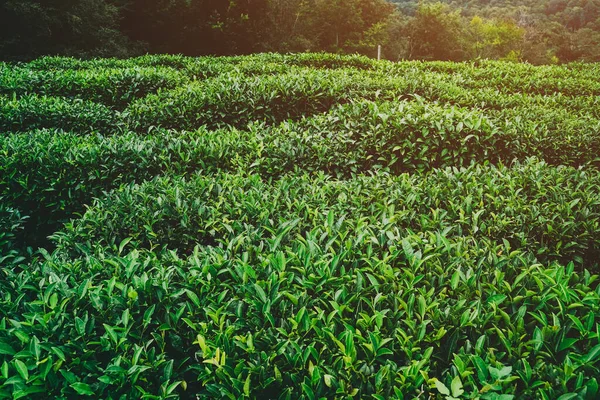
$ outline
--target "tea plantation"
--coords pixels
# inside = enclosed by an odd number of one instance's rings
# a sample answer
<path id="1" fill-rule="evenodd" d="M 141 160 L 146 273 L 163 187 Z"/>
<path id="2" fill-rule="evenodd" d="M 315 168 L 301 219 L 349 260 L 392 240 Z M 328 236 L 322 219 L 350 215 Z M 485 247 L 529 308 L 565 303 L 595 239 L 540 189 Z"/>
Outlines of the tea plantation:
<path id="1" fill-rule="evenodd" d="M 600 65 L 535 66 L 500 62 L 380 62 L 357 56 L 263 54 L 228 58 L 164 56 L 89 60 L 49 57 L 24 64 L 0 64 L 0 399 L 94 398 L 111 399 L 482 399 L 598 399 L 600 389 Z"/>

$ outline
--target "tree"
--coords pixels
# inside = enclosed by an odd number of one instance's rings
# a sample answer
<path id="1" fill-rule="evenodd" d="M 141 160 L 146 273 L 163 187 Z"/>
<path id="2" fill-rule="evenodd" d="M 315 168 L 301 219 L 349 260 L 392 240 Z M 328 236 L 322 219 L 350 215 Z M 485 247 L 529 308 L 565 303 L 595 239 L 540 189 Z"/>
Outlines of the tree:
<path id="1" fill-rule="evenodd" d="M 330 51 L 340 51 L 345 43 L 350 40 L 355 40 L 359 39 L 358 35 L 362 30 L 364 24 L 359 7 L 359 0 L 316 0 L 312 15 L 313 27 L 313 32 L 317 35 L 320 48 Z"/>
<path id="2" fill-rule="evenodd" d="M 311 5 L 308 0 L 268 0 L 263 29 L 267 34 L 263 35 L 262 42 L 263 49 L 270 51 L 296 52 L 310 50 L 316 50 L 318 47 L 314 35 L 310 35 L 308 27 L 312 25 L 310 22 L 311 12 Z"/>
<path id="3" fill-rule="evenodd" d="M 408 57 L 413 59 L 436 60 L 451 60 L 455 61 L 462 60 L 465 55 L 462 45 L 465 35 L 462 18 L 458 10 L 452 11 L 448 5 L 440 2 L 431 4 L 420 3 L 414 18 L 407 26 L 408 31 L 405 33 L 409 38 L 409 53 Z"/>
<path id="4" fill-rule="evenodd" d="M 385 0 L 361 0 L 356 2 L 355 8 L 358 12 L 359 19 L 360 23 L 353 27 L 354 31 L 351 38 L 345 41 L 343 47 L 346 52 L 357 52 L 372 56 L 376 56 L 376 49 L 378 45 L 386 45 L 389 41 L 389 25 L 396 14 L 393 6 Z"/>
<path id="5" fill-rule="evenodd" d="M 0 56 L 5 59 L 18 59 L 25 60 L 48 54 L 59 54 L 85 56 L 124 56 L 130 54 L 131 44 L 119 30 L 120 10 L 115 4 L 102 0 L 47 0 L 43 2 L 32 0 L 5 0 L 0 5 Z"/>
<path id="6" fill-rule="evenodd" d="M 395 9 L 393 5 L 385 0 L 269 0 L 269 5 L 267 13 L 270 24 L 269 35 L 274 40 L 268 41 L 270 49 L 287 51 L 308 50 L 323 50 L 335 52 L 351 52 L 360 51 L 369 46 L 371 42 L 382 40 L 385 36 L 387 19 L 393 14 Z"/>
<path id="7" fill-rule="evenodd" d="M 518 27 L 514 21 L 508 20 L 485 20 L 480 17 L 476 16 L 471 19 L 468 30 L 468 34 L 470 46 L 469 52 L 471 58 L 477 58 L 500 59 L 508 57 L 510 55 L 520 54 L 525 33 L 525 29 Z"/>
<path id="8" fill-rule="evenodd" d="M 147 43 L 148 51 L 155 53 L 180 53 L 188 55 L 198 55 L 213 54 L 217 55 L 249 53 L 260 49 L 262 37 L 269 32 L 263 22 L 266 17 L 267 0 L 135 0 L 131 0 L 124 14 L 123 30 L 134 40 Z"/>

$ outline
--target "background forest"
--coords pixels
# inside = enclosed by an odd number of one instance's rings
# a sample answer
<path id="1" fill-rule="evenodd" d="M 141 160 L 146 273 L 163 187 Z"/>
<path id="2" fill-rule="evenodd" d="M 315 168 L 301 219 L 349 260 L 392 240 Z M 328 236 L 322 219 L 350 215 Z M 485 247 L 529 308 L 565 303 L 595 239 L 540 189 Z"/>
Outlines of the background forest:
<path id="1" fill-rule="evenodd" d="M 3 0 L 0 4 L 0 60 L 28 60 L 42 55 L 103 56 L 125 57 L 146 53 L 179 53 L 187 55 L 227 55 L 260 52 L 286 52 L 321 51 L 375 55 L 378 43 L 383 46 L 384 57 L 388 59 L 463 60 L 483 58 L 527 61 L 537 64 L 600 60 L 600 0 L 454 0 L 446 2 L 428 2 L 411 0 L 246 0 L 46 0 Z"/>

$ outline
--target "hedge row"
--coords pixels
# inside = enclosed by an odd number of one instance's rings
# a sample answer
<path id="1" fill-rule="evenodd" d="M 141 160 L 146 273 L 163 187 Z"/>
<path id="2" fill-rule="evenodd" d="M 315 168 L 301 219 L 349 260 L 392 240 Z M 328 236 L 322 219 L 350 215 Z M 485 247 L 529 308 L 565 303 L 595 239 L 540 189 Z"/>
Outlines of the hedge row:
<path id="1" fill-rule="evenodd" d="M 139 183 L 164 173 L 184 175 L 189 172 L 202 171 L 208 173 L 236 168 L 240 165 L 249 165 L 253 160 L 248 158 L 259 153 L 259 144 L 246 132 L 235 131 L 211 132 L 202 129 L 194 132 L 181 133 L 158 130 L 142 137 L 130 132 L 106 137 L 99 135 L 86 135 L 50 130 L 0 136 L 0 197 L 3 203 L 18 208 L 29 218 L 22 242 L 34 246 L 46 244 L 45 237 L 60 228 L 61 224 L 78 213 L 83 212 L 92 199 L 121 185 L 135 182 Z"/>
<path id="2" fill-rule="evenodd" d="M 298 69 L 288 73 L 271 75 L 248 76 L 241 74 L 228 74 L 207 81 L 193 83 L 187 86 L 149 96 L 133 103 L 124 112 L 125 118 L 133 129 L 143 132 L 149 128 L 157 126 L 176 129 L 194 129 L 204 125 L 210 128 L 215 128 L 230 125 L 244 128 L 250 121 L 261 120 L 273 123 L 326 111 L 336 104 L 343 103 L 357 97 L 374 98 L 382 88 L 397 92 L 399 87 L 404 87 L 408 92 L 409 82 L 402 80 L 393 80 L 385 83 L 378 74 L 370 75 L 353 70 L 328 70 Z"/>
<path id="3" fill-rule="evenodd" d="M 58 128 L 68 131 L 84 134 L 95 132 L 116 132 L 121 124 L 118 115 L 112 110 L 104 105 L 84 100 L 31 95 L 24 95 L 17 99 L 16 97 L 10 98 L 0 96 L 0 133 L 24 132 L 44 128 Z"/>
<path id="4" fill-rule="evenodd" d="M 35 94 L 60 97 L 67 97 L 95 101 L 119 109 L 126 107 L 131 101 L 162 89 L 172 89 L 190 81 L 188 76 L 174 69 L 163 67 L 78 70 L 36 70 L 25 67 L 14 67 L 0 71 L 0 94 L 21 96 L 27 94 Z"/>
<path id="5" fill-rule="evenodd" d="M 368 398 L 456 397 L 493 399 L 578 397 L 592 400 L 598 396 L 600 296 L 597 290 L 597 275 L 548 261 L 557 251 L 566 256 L 581 255 L 589 267 L 598 257 L 589 259 L 585 242 L 598 248 L 598 178 L 576 170 L 531 162 L 514 168 L 475 167 L 462 171 L 444 170 L 427 177 L 366 177 L 350 182 L 335 182 L 323 177 L 289 177 L 271 187 L 257 177 L 221 175 L 218 180 L 199 177 L 192 180 L 164 179 L 121 191 L 98 203 L 77 225 L 96 243 L 115 242 L 114 250 L 96 248 L 86 257 L 70 260 L 62 250 L 24 268 L 3 266 L 0 296 L 0 393 L 5 397 L 70 397 L 86 395 L 110 399 L 137 397 L 257 398 L 304 399 L 357 397 Z M 184 241 L 210 237 L 184 257 L 171 251 L 127 250 L 145 241 L 160 242 L 176 238 Z M 544 250 L 535 256 L 527 250 Z"/>
<path id="6" fill-rule="evenodd" d="M 329 181 L 323 177 L 313 182 L 306 176 L 282 178 L 272 184 L 264 181 L 257 175 L 198 176 L 193 178 L 158 178 L 140 185 L 126 186 L 99 200 L 80 218 L 67 225 L 67 230 L 56 236 L 63 248 L 103 248 L 117 245 L 124 240 L 131 240 L 130 245 L 153 249 L 165 246 L 189 252 L 197 245 L 228 245 L 233 242 L 241 248 L 251 243 L 264 248 L 273 230 L 286 221 L 296 221 L 285 238 L 302 235 L 329 211 L 349 221 L 365 223 L 374 230 L 383 229 L 381 224 L 392 223 L 397 232 L 444 232 L 444 236 L 469 236 L 478 239 L 488 238 L 499 243 L 506 239 L 513 247 L 536 254 L 542 262 L 576 260 L 587 267 L 597 266 L 600 244 L 600 179 L 597 174 L 530 161 L 522 165 L 517 163 L 513 168 L 473 166 L 464 170 L 449 169 L 435 171 L 427 175 L 401 175 L 397 177 L 358 177 L 346 182 Z"/>
<path id="7" fill-rule="evenodd" d="M 437 105 L 421 101 L 380 102 L 362 101 L 332 108 L 329 113 L 273 126 L 264 123 L 252 124 L 244 131 L 231 128 L 210 131 L 205 128 L 190 132 L 179 132 L 153 128 L 143 135 L 127 132 L 109 136 L 87 135 L 49 130 L 8 135 L 0 139 L 0 195 L 5 197 L 4 201 L 31 217 L 30 226 L 46 221 L 47 229 L 38 230 L 40 235 L 50 234 L 75 213 L 82 212 L 92 199 L 120 185 L 147 180 L 162 174 L 186 174 L 196 171 L 210 174 L 220 171 L 244 170 L 275 178 L 294 171 L 319 171 L 342 177 L 383 170 L 398 174 L 405 172 L 428 171 L 437 168 L 469 166 L 474 163 L 508 164 L 534 156 L 553 165 L 590 166 L 598 167 L 598 132 L 586 125 L 596 120 L 575 118 L 560 112 L 551 113 L 544 108 L 514 109 L 484 112 Z M 75 122 L 85 132 L 86 126 L 79 117 Z"/>
<path id="8" fill-rule="evenodd" d="M 348 176 L 385 167 L 395 173 L 423 171 L 450 166 L 467 166 L 474 162 L 507 163 L 533 156 L 554 165 L 587 166 L 600 167 L 600 121 L 592 117 L 575 116 L 567 112 L 532 106 L 501 110 L 475 110 L 445 105 L 438 105 L 418 100 L 386 102 L 361 101 L 333 108 L 329 113 L 303 119 L 295 123 L 285 123 L 261 132 L 266 127 L 260 126 L 254 128 L 255 136 L 264 138 L 265 148 L 262 172 L 267 174 L 284 169 L 289 171 L 298 170 L 324 171 L 336 175 Z"/>

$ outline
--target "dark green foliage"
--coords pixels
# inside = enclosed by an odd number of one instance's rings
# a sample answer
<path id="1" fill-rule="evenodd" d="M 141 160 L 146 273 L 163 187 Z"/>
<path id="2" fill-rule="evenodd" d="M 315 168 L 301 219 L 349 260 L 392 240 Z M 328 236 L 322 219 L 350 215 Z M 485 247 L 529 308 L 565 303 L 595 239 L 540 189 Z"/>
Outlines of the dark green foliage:
<path id="1" fill-rule="evenodd" d="M 130 132 L 106 137 L 95 134 L 88 136 L 49 130 L 38 132 L 8 135 L 0 138 L 0 195 L 3 203 L 16 207 L 31 217 L 24 241 L 33 246 L 44 244 L 44 238 L 55 231 L 74 214 L 83 212 L 93 198 L 121 185 L 134 182 L 142 182 L 164 173 L 183 175 L 194 171 L 215 172 L 221 169 L 233 169 L 240 165 L 249 165 L 253 160 L 250 156 L 258 153 L 258 146 L 247 133 L 238 131 L 210 132 L 204 130 L 188 133 L 179 133 L 156 130 L 142 137 Z"/>
<path id="2" fill-rule="evenodd" d="M 484 58 L 515 61 L 523 60 L 536 64 L 553 64 L 577 61 L 600 62 L 600 0 L 564 0 L 526 1 L 452 0 L 430 1 L 406 0 L 80 0 L 4 0 L 0 5 L 0 60 L 23 61 L 46 55 L 58 55 L 84 57 L 125 57 L 147 53 L 184 54 L 188 56 L 223 55 L 242 55 L 260 52 L 296 53 L 322 51 L 350 54 L 360 53 L 372 58 L 376 57 L 378 44 L 383 47 L 383 57 L 393 61 L 409 59 L 434 60 L 478 60 Z"/>
<path id="3" fill-rule="evenodd" d="M 295 123 L 285 123 L 268 130 L 263 126 L 254 127 L 257 136 L 263 136 L 268 156 L 261 165 L 264 174 L 276 174 L 283 170 L 291 171 L 295 169 L 325 171 L 331 174 L 344 176 L 385 168 L 394 173 L 422 171 L 451 166 L 467 166 L 473 162 L 510 163 L 516 159 L 522 160 L 530 156 L 535 156 L 552 164 L 578 166 L 591 165 L 600 166 L 600 120 L 587 116 L 577 116 L 566 111 L 548 107 L 522 106 L 500 110 L 470 110 L 454 106 L 441 106 L 418 99 L 414 101 L 376 102 L 364 101 L 337 107 L 326 114 L 304 119 Z"/>
<path id="4" fill-rule="evenodd" d="M 0 258 L 2 258 L 0 264 L 5 261 L 5 257 L 9 257 L 16 246 L 16 234 L 21 230 L 27 217 L 22 216 L 18 210 L 5 206 L 3 203 L 0 207 Z"/>
<path id="5" fill-rule="evenodd" d="M 97 68 L 91 69 L 38 70 L 25 67 L 12 67 L 0 71 L 0 94 L 11 95 L 37 94 L 51 96 L 72 97 L 85 100 L 91 100 L 118 108 L 123 108 L 133 100 L 164 88 L 168 89 L 181 85 L 189 78 L 178 71 L 164 67 L 140 67 L 112 69 Z"/>
<path id="6" fill-rule="evenodd" d="M 0 132 L 3 133 L 28 131 L 43 128 L 58 128 L 63 130 L 85 134 L 97 131 L 109 131 L 118 127 L 119 119 L 113 110 L 101 104 L 83 100 L 33 95 L 25 95 L 21 97 L 9 99 L 5 97 L 0 97 Z"/>
<path id="7" fill-rule="evenodd" d="M 402 101 L 386 103 L 360 102 L 336 108 L 327 114 L 302 120 L 294 124 L 283 124 L 265 134 L 266 148 L 272 156 L 264 162 L 268 165 L 266 172 L 281 167 L 290 170 L 320 170 L 336 175 L 349 176 L 353 173 L 360 173 L 388 167 L 393 173 L 424 171 L 439 167 L 466 166 L 475 161 L 496 163 L 501 160 L 511 162 L 514 156 L 507 150 L 508 140 L 494 124 L 484 114 L 454 107 L 442 107 L 421 101 Z"/>
<path id="8" fill-rule="evenodd" d="M 123 71 L 148 70 L 148 65 L 169 65 L 178 69 L 161 67 L 150 74 L 156 82 L 182 82 L 184 86 L 134 101 L 121 115 L 104 106 L 75 99 L 25 95 L 4 102 L 4 131 L 24 131 L 40 127 L 62 128 L 70 133 L 39 132 L 32 135 L 10 135 L 1 141 L 4 153 L 1 190 L 9 203 L 31 216 L 30 226 L 46 225 L 46 229 L 28 229 L 37 239 L 26 242 L 33 246 L 76 213 L 83 212 L 93 198 L 124 183 L 141 182 L 160 174 L 242 169 L 274 177 L 296 170 L 323 171 L 340 177 L 386 169 L 393 173 L 429 170 L 436 167 L 467 166 L 472 162 L 509 163 L 533 155 L 552 164 L 598 165 L 595 98 L 587 96 L 540 95 L 514 94 L 517 84 L 506 94 L 494 89 L 481 90 L 472 76 L 494 79 L 488 71 L 506 69 L 517 83 L 529 73 L 559 75 L 560 70 L 573 81 L 580 75 L 585 79 L 576 87 L 583 87 L 592 72 L 552 67 L 521 67 L 505 63 L 463 64 L 441 63 L 373 63 L 370 67 L 360 58 L 308 54 L 296 57 L 272 55 L 244 57 L 196 59 L 170 56 L 147 56 L 125 61 L 100 59 L 87 62 L 71 59 L 47 58 L 34 63 L 33 76 L 56 76 L 65 81 L 73 78 L 90 89 L 81 96 L 110 100 L 114 95 L 104 86 L 105 78 L 127 76 L 115 67 L 122 65 Z M 232 125 L 245 128 L 253 120 L 263 120 L 265 124 L 253 124 L 244 132 L 228 129 L 212 134 L 202 129 L 196 133 L 155 131 L 157 125 L 185 128 Z M 29 66 L 4 67 L 5 82 L 19 82 Z M 123 80 L 119 92 L 138 96 L 137 82 Z M 186 76 L 214 77 L 187 85 Z M 55 88 L 67 94 L 69 85 L 60 88 L 51 82 L 39 91 Z M 147 138 L 126 132 L 132 128 L 142 132 Z M 368 67 L 368 71 L 346 68 L 351 65 Z M 275 122 L 304 116 L 299 122 Z M 306 66 L 329 67 L 342 69 L 310 69 Z M 399 98 L 406 100 L 386 102 L 380 100 Z M 365 98 L 379 98 L 376 102 L 361 100 Z M 327 114 L 318 114 L 333 107 Z"/>
<path id="9" fill-rule="evenodd" d="M 362 217 L 358 211 L 346 216 L 332 198 L 345 193 L 345 184 L 303 177 L 281 182 L 279 193 L 295 195 L 298 187 L 313 201 L 297 200 L 299 220 L 286 220 L 285 205 L 271 214 L 275 218 L 257 237 L 235 223 L 227 229 L 224 213 L 206 214 L 222 230 L 218 246 L 200 245 L 187 257 L 124 250 L 134 242 L 115 243 L 114 256 L 102 253 L 69 262 L 56 254 L 22 272 L 4 269 L 9 278 L 3 286 L 2 306 L 13 318 L 3 320 L 0 338 L 6 364 L 4 379 L 12 378 L 11 391 L 24 390 L 25 384 L 56 396 L 72 396 L 80 389 L 104 398 L 139 397 L 143 392 L 166 398 L 170 387 L 174 396 L 278 398 L 310 398 L 378 395 L 386 399 L 438 393 L 436 379 L 450 387 L 457 375 L 466 398 L 472 398 L 489 383 L 495 386 L 486 391 L 527 398 L 542 390 L 549 399 L 573 392 L 592 399 L 597 393 L 594 378 L 599 371 L 598 343 L 597 276 L 553 263 L 538 264 L 532 255 L 472 231 L 473 212 L 461 235 L 454 229 L 411 231 L 397 224 L 397 218 L 408 218 L 416 201 L 403 210 L 399 202 L 376 195 L 387 192 L 387 178 L 368 178 L 347 184 L 367 197 L 349 197 L 347 208 L 364 201 Z M 542 173 L 545 179 L 571 179 L 582 172 L 549 168 L 541 164 L 531 164 L 515 170 L 475 169 L 454 175 L 451 171 L 439 172 L 437 189 L 452 197 L 453 180 L 495 178 L 509 182 L 523 172 L 529 180 Z M 247 184 L 258 187 L 254 195 L 225 185 L 228 195 L 249 202 L 237 215 L 241 222 L 262 217 L 252 202 L 263 193 L 261 181 L 251 177 Z M 209 200 L 218 204 L 222 196 L 215 181 Z M 247 178 L 241 176 L 217 181 L 224 184 L 242 184 Z M 436 226 L 436 213 L 420 217 Z M 406 189 L 412 179 L 405 175 L 398 183 Z M 41 286 L 28 284 L 48 275 Z M 463 212 L 474 205 L 465 197 Z M 544 385 L 548 378 L 562 383 L 551 386 Z M 536 194 L 543 197 L 546 186 L 539 186 Z M 234 208 L 225 200 L 226 213 Z"/>
<path id="10" fill-rule="evenodd" d="M 284 55 L 264 54 L 246 57 L 145 56 L 126 60 L 47 57 L 28 64 L 0 64 L 0 399 L 95 398 L 413 399 L 597 399 L 600 373 L 600 173 L 600 117 L 596 66 L 539 67 L 501 62 L 379 62 L 360 57 L 319 54 Z M 242 23 L 229 13 L 227 24 Z"/>
<path id="11" fill-rule="evenodd" d="M 360 75 L 356 70 L 317 71 L 310 69 L 291 69 L 291 71 L 274 75 L 249 76 L 239 73 L 227 74 L 210 80 L 149 96 L 132 104 L 124 113 L 129 123 L 134 129 L 144 131 L 150 127 L 155 126 L 178 129 L 192 129 L 205 125 L 210 128 L 220 127 L 230 125 L 243 128 L 250 122 L 256 120 L 275 122 L 326 111 L 334 104 L 343 103 L 356 96 L 373 96 L 382 81 L 379 76 Z"/>
<path id="12" fill-rule="evenodd" d="M 193 58 L 184 57 L 180 55 L 145 55 L 139 57 L 123 59 L 111 58 L 97 58 L 86 60 L 70 57 L 41 57 L 26 64 L 28 68 L 41 71 L 48 70 L 69 70 L 73 69 L 82 70 L 86 70 L 124 68 L 131 68 L 138 67 L 142 68 L 149 67 L 168 67 L 178 69 L 184 69 L 188 64 L 201 61 L 197 59 Z"/>
<path id="13" fill-rule="evenodd" d="M 133 245 L 152 249 L 166 247 L 189 251 L 197 244 L 204 245 L 227 246 L 234 242 L 238 250 L 263 239 L 284 222 L 295 221 L 287 237 L 301 236 L 325 214 L 331 212 L 351 224 L 361 222 L 376 228 L 385 219 L 390 220 L 399 232 L 444 232 L 445 237 L 462 236 L 491 239 L 499 244 L 506 240 L 515 248 L 526 250 L 538 256 L 543 262 L 573 260 L 588 267 L 596 267 L 600 240 L 600 181 L 596 175 L 569 168 L 553 168 L 543 163 L 531 162 L 508 169 L 475 166 L 465 170 L 445 169 L 426 175 L 372 178 L 356 178 L 348 182 L 329 181 L 323 178 L 313 180 L 306 176 L 283 178 L 272 184 L 261 180 L 258 176 L 230 175 L 211 177 L 198 176 L 190 180 L 163 178 L 137 186 L 126 187 L 97 202 L 82 218 L 72 223 L 58 237 L 63 248 L 101 248 L 116 246 L 126 238 Z"/>
<path id="14" fill-rule="evenodd" d="M 133 45 L 119 28 L 122 9 L 118 6 L 125 3 L 101 0 L 80 0 L 76 1 L 60 0 L 5 0 L 0 3 L 0 58 L 7 60 L 27 60 L 44 55 L 115 56 L 126 56 L 136 51 L 138 46 Z"/>

